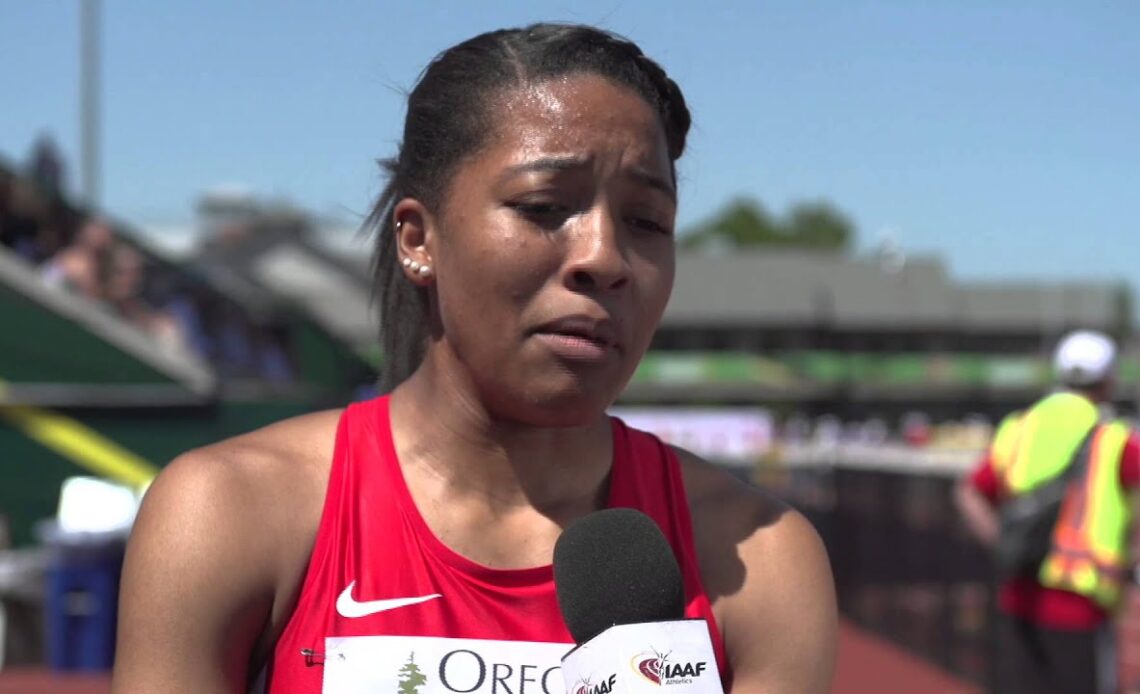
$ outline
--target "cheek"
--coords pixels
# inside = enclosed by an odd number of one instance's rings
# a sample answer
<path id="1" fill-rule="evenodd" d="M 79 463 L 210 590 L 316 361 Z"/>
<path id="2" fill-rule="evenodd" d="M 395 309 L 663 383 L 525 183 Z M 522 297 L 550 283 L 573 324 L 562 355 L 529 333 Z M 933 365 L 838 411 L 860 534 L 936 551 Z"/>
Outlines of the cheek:
<path id="1" fill-rule="evenodd" d="M 643 266 L 641 273 L 642 280 L 640 284 L 642 289 L 638 298 L 644 318 L 655 322 L 659 320 L 671 295 L 675 274 L 675 259 L 673 251 L 670 247 L 665 251 L 640 259 Z"/>
<path id="2" fill-rule="evenodd" d="M 545 254 L 542 239 L 526 238 L 509 233 L 485 234 L 486 242 L 467 246 L 457 245 L 445 250 L 436 285 L 440 318 L 446 333 L 459 339 L 462 333 L 493 337 L 505 335 L 517 330 L 520 313 L 540 290 L 551 274 L 543 261 Z M 480 320 L 471 320 L 476 315 Z"/>

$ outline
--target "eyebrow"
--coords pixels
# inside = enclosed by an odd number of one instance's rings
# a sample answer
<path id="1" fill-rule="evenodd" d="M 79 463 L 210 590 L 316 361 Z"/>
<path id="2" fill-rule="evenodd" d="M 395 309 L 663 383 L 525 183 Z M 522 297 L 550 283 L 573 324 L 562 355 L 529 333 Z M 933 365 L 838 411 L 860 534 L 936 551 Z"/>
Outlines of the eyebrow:
<path id="1" fill-rule="evenodd" d="M 589 162 L 585 157 L 566 156 L 564 157 L 545 157 L 509 167 L 502 176 L 504 180 L 523 173 L 538 172 L 564 172 L 581 167 Z M 665 195 L 675 203 L 677 199 L 676 190 L 670 182 L 656 175 L 641 167 L 637 167 L 629 172 L 628 177 L 641 184 L 657 190 Z"/>
<path id="2" fill-rule="evenodd" d="M 561 172 L 571 170 L 587 164 L 587 159 L 583 157 L 569 156 L 562 157 L 546 157 L 533 160 L 509 167 L 504 173 L 502 178 L 506 179 L 522 173 L 537 172 Z"/>
<path id="3" fill-rule="evenodd" d="M 659 191 L 666 195 L 672 202 L 677 203 L 677 196 L 675 188 L 671 183 L 648 171 L 639 167 L 631 171 L 630 175 L 635 181 Z"/>

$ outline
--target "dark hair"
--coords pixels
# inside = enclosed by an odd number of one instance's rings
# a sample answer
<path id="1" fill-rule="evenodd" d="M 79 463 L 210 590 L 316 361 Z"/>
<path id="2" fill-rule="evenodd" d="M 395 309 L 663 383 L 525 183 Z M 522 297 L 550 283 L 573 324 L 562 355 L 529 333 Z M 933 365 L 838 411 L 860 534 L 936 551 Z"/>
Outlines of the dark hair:
<path id="1" fill-rule="evenodd" d="M 545 23 L 481 34 L 442 52 L 428 65 L 409 96 L 403 138 L 396 157 L 380 162 L 390 178 L 365 222 L 365 229 L 375 232 L 376 240 L 372 261 L 373 289 L 378 297 L 383 362 L 379 389 L 389 391 L 410 375 L 422 361 L 426 338 L 427 292 L 407 280 L 398 263 L 393 214 L 394 205 L 403 198 L 414 197 L 430 209 L 439 210 L 442 195 L 458 163 L 481 149 L 493 127 L 489 110 L 492 98 L 506 89 L 577 73 L 601 75 L 633 90 L 657 111 L 660 117 L 672 163 L 682 155 L 691 119 L 680 89 L 655 62 L 645 56 L 637 45 L 614 34 L 588 26 Z"/>

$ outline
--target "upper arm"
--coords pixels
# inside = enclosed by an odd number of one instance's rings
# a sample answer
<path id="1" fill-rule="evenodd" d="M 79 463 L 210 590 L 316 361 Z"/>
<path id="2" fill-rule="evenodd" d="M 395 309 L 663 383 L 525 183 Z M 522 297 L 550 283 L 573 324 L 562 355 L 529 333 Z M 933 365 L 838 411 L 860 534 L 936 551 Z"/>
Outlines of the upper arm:
<path id="1" fill-rule="evenodd" d="M 986 455 L 978 463 L 968 476 L 962 479 L 962 485 L 968 485 L 992 503 L 996 503 L 1000 495 L 1000 482 L 994 464 L 992 456 Z"/>
<path id="2" fill-rule="evenodd" d="M 836 655 L 837 611 L 833 580 L 825 546 L 815 530 L 805 517 L 756 488 L 750 487 L 685 451 L 678 449 L 693 517 L 693 530 L 705 590 L 713 604 L 732 675 L 733 691 L 772 694 L 821 694 L 829 690 Z"/>
<path id="3" fill-rule="evenodd" d="M 726 648 L 733 670 L 733 692 L 807 694 L 828 692 L 831 685 L 837 649 L 838 618 L 834 586 L 826 549 L 812 525 L 799 512 L 788 510 L 774 524 L 759 529 L 739 545 L 740 557 L 745 567 L 745 579 L 740 591 L 727 599 L 723 613 Z"/>
<path id="4" fill-rule="evenodd" d="M 1135 432 L 1131 432 L 1126 441 L 1120 460 L 1120 483 L 1123 488 L 1130 491 L 1135 491 L 1140 485 L 1140 436 Z"/>
<path id="5" fill-rule="evenodd" d="M 264 523 L 257 515 L 257 485 L 238 467 L 216 454 L 197 452 L 183 456 L 169 465 L 148 489 L 129 541 L 121 583 L 117 654 L 113 679 L 114 694 L 132 694 L 136 692 L 201 693 L 244 692 L 250 651 L 268 616 L 273 597 L 273 558 Z"/>

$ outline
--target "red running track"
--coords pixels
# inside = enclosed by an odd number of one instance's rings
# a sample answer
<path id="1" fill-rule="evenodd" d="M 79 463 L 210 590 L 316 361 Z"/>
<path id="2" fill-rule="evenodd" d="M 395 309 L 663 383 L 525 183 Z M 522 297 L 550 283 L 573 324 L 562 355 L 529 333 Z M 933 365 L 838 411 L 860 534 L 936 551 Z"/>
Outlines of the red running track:
<path id="1" fill-rule="evenodd" d="M 832 694 L 981 694 L 981 689 L 904 651 L 881 638 L 843 621 L 840 625 L 839 651 Z"/>

